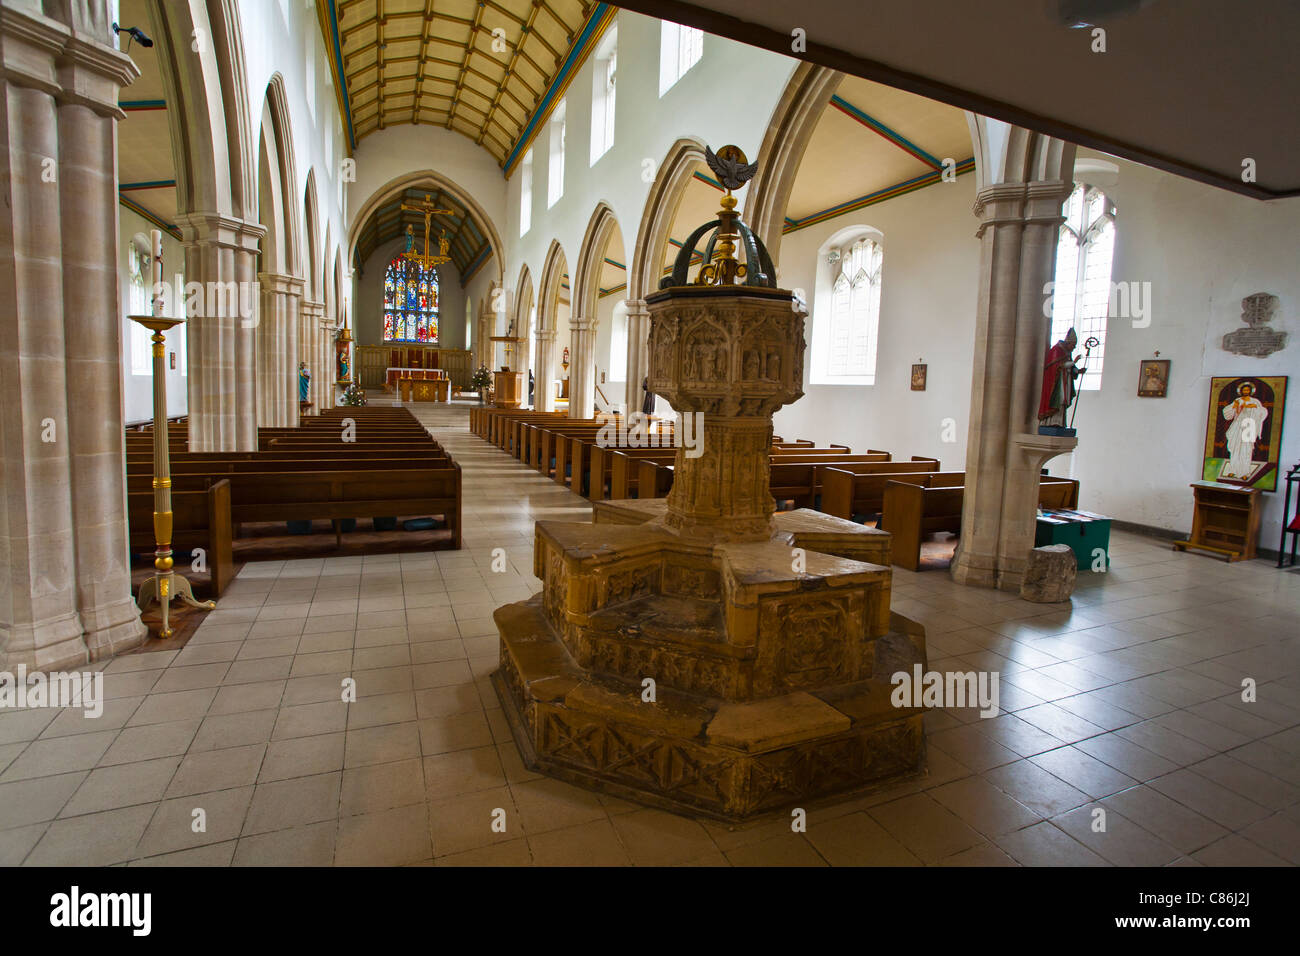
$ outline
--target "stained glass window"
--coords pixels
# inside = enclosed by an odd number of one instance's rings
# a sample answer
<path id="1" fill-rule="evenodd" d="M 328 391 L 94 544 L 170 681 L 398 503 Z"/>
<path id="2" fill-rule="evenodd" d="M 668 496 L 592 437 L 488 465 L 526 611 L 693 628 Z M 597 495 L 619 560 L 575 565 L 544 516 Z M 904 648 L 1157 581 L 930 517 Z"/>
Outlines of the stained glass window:
<path id="1" fill-rule="evenodd" d="M 438 342 L 438 277 L 435 269 L 411 265 L 399 255 L 390 264 L 385 274 L 384 291 L 384 341 Z"/>

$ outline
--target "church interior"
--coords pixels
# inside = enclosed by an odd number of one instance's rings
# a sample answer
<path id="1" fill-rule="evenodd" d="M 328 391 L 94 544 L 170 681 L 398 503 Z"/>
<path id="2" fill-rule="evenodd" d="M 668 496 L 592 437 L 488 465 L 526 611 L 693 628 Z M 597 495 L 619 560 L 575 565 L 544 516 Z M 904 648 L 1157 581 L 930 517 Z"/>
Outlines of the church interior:
<path id="1" fill-rule="evenodd" d="M 0 864 L 7 866 L 667 866 L 1281 867 L 1300 864 L 1300 426 L 1287 384 L 1300 367 L 1300 174 L 1291 6 L 1092 2 L 882 4 L 541 0 L 0 0 L 3 157 L 0 282 Z"/>

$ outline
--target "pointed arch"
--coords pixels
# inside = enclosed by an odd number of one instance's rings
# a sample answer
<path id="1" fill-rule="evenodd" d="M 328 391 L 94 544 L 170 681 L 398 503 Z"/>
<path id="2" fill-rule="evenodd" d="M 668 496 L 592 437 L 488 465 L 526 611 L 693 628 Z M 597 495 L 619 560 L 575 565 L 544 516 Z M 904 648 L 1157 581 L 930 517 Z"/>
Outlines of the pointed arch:
<path id="1" fill-rule="evenodd" d="M 796 68 L 774 110 L 757 157 L 758 170 L 747 191 L 743 219 L 766 246 L 774 262 L 778 261 L 783 229 L 790 198 L 805 152 L 815 130 L 844 75 L 838 71 L 808 62 L 801 62 Z"/>
<path id="2" fill-rule="evenodd" d="M 563 276 L 567 269 L 567 259 L 558 240 L 552 240 L 543 265 L 538 302 L 538 331 L 554 333 L 556 329 L 556 310 L 559 302 Z"/>
<path id="3" fill-rule="evenodd" d="M 663 269 L 664 250 L 667 246 L 673 222 L 695 164 L 705 162 L 704 144 L 697 139 L 685 137 L 675 141 L 660 165 L 646 200 L 633 253 L 628 264 L 628 299 L 641 299 L 657 289 L 658 281 Z"/>
<path id="4" fill-rule="evenodd" d="M 259 215 L 268 232 L 263 244 L 263 271 L 305 276 L 299 216 L 296 203 L 288 201 L 297 182 L 291 124 L 283 76 L 277 72 L 271 77 L 264 97 L 259 149 L 259 167 L 264 160 L 269 166 L 271 196 L 263 196 L 260 189 L 267 184 L 259 182 Z"/>
<path id="5" fill-rule="evenodd" d="M 376 190 L 363 204 L 353 219 L 347 242 L 347 261 L 357 266 L 357 251 L 359 242 L 366 225 L 378 209 L 409 188 L 442 189 L 466 210 L 488 242 L 490 252 L 496 263 L 494 281 L 499 286 L 504 287 L 505 247 L 495 223 L 478 202 L 453 180 L 432 169 L 425 169 L 395 178 Z"/>
<path id="6" fill-rule="evenodd" d="M 589 321 L 594 329 L 597 320 L 600 279 L 602 272 L 606 249 L 612 236 L 618 231 L 619 225 L 610 205 L 601 200 L 597 205 L 589 221 L 580 249 L 571 285 L 573 314 Z"/>
<path id="7" fill-rule="evenodd" d="M 147 0 L 150 19 L 158 42 L 155 49 L 164 91 L 175 167 L 178 221 L 195 214 L 222 216 L 250 222 L 257 221 L 256 150 L 255 130 L 245 93 L 247 83 L 238 0 L 194 0 L 188 3 Z M 193 56 L 192 45 L 199 36 L 208 38 L 211 57 Z"/>
<path id="8" fill-rule="evenodd" d="M 332 282 L 327 281 L 327 285 L 330 289 L 330 308 L 327 314 L 330 323 L 336 327 L 342 324 L 340 320 L 344 311 L 344 279 L 342 263 L 342 255 L 340 247 L 336 245 L 333 247 L 332 260 L 333 264 L 332 269 L 327 268 L 325 274 L 328 276 L 332 274 Z"/>
<path id="9" fill-rule="evenodd" d="M 516 335 L 527 335 L 529 315 L 534 303 L 534 292 L 532 276 L 528 265 L 524 264 L 521 269 L 515 288 L 515 308 L 514 312 Z"/>
<path id="10" fill-rule="evenodd" d="M 1043 182 L 1072 183 L 1074 162 L 1077 149 L 1074 144 L 968 111 L 966 117 L 971 136 L 976 164 L 976 195 L 993 186 L 1012 183 Z"/>
<path id="11" fill-rule="evenodd" d="M 323 280 L 325 273 L 323 265 L 325 260 L 323 251 L 326 247 L 318 242 L 319 222 L 315 171 L 313 167 L 309 172 L 304 190 L 304 199 L 303 203 L 305 240 L 304 247 L 305 260 L 303 274 L 305 281 L 304 296 L 307 301 L 316 302 L 323 302 L 325 298 L 326 286 Z M 323 264 L 318 269 L 318 263 Z"/>

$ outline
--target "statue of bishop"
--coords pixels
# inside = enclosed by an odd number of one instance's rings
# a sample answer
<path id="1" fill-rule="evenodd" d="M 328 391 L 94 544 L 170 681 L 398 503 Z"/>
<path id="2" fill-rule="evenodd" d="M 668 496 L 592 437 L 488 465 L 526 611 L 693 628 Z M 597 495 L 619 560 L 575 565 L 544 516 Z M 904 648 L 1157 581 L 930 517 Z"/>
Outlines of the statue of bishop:
<path id="1" fill-rule="evenodd" d="M 1074 328 L 1070 328 L 1065 337 L 1050 348 L 1046 354 L 1038 415 L 1040 425 L 1061 428 L 1067 426 L 1066 415 L 1077 394 L 1075 380 L 1085 371 L 1077 366 L 1074 351 L 1077 344 L 1077 335 Z"/>

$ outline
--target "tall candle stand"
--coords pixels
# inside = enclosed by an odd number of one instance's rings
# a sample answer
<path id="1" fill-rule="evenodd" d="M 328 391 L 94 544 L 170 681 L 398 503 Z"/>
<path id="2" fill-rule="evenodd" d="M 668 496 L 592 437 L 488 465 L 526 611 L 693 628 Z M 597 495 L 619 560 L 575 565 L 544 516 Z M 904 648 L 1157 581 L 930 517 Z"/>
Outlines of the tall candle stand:
<path id="1" fill-rule="evenodd" d="M 160 603 L 162 620 L 159 636 L 165 639 L 173 636 L 169 616 L 170 602 L 178 597 L 190 607 L 212 610 L 216 606 L 214 601 L 201 602 L 195 599 L 190 582 L 173 570 L 171 486 L 166 401 L 165 332 L 181 323 L 180 319 L 162 316 L 162 296 L 155 291 L 160 288 L 162 267 L 161 232 L 154 229 L 152 236 L 153 315 L 128 317 L 152 331 L 153 393 L 154 422 L 153 437 L 154 464 L 152 484 L 154 494 L 155 574 L 142 584 L 136 601 L 142 615 L 155 599 Z"/>

